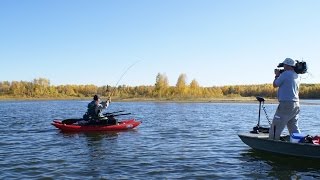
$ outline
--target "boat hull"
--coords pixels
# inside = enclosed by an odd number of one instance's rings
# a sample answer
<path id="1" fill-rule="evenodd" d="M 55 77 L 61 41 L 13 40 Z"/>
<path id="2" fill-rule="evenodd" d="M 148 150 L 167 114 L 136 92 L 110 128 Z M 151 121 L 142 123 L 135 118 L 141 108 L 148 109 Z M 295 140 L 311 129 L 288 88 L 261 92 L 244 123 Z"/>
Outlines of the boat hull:
<path id="1" fill-rule="evenodd" d="M 121 131 L 133 129 L 141 124 L 141 121 L 137 121 L 133 119 L 129 119 L 131 120 L 124 120 L 118 123 L 120 124 L 116 125 L 106 125 L 108 126 L 102 125 L 82 125 L 72 124 L 70 125 L 64 124 L 59 120 L 54 120 L 51 124 L 62 131 L 67 132 L 87 132 L 106 131 Z"/>
<path id="2" fill-rule="evenodd" d="M 274 140 L 268 139 L 268 134 L 266 133 L 255 134 L 251 133 L 240 133 L 238 135 L 243 142 L 252 148 L 258 150 L 270 152 L 274 153 L 287 155 L 301 157 L 316 158 L 320 158 L 320 146 L 318 145 L 311 144 L 305 143 L 294 143 L 287 141 Z"/>

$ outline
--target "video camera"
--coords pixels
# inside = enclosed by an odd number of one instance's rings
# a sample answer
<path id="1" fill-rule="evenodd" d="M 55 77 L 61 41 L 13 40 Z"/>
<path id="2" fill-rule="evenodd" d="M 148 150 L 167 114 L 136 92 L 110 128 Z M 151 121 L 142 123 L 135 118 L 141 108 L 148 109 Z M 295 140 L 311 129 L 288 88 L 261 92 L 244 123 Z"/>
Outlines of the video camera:
<path id="1" fill-rule="evenodd" d="M 306 73 L 308 69 L 307 67 L 307 63 L 304 61 L 300 61 L 296 60 L 296 65 L 295 63 L 294 71 L 298 74 L 304 74 Z M 286 70 L 282 69 L 275 69 L 275 71 L 279 70 L 280 74 Z M 284 64 L 283 63 L 279 63 L 279 65 L 277 67 L 279 68 L 284 66 Z"/>

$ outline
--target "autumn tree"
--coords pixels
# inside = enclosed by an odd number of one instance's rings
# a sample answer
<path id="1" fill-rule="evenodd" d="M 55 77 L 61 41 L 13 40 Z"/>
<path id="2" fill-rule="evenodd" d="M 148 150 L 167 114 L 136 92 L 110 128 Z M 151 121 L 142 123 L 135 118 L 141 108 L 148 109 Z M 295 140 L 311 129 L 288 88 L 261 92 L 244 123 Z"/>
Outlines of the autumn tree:
<path id="1" fill-rule="evenodd" d="M 37 96 L 42 96 L 47 94 L 48 93 L 48 89 L 50 85 L 50 80 L 45 78 L 37 78 L 39 79 L 35 79 L 33 80 L 34 94 Z"/>
<path id="2" fill-rule="evenodd" d="M 26 90 L 25 86 L 24 86 L 23 82 L 13 81 L 11 84 L 10 91 L 11 89 L 12 94 L 16 95 L 14 96 L 19 96 L 24 97 Z"/>
<path id="3" fill-rule="evenodd" d="M 166 75 L 164 74 L 158 73 L 156 79 L 155 87 L 155 91 L 156 95 L 160 98 L 164 95 L 166 95 L 167 88 L 169 87 L 168 79 Z"/>
<path id="4" fill-rule="evenodd" d="M 182 97 L 187 93 L 187 86 L 186 81 L 187 77 L 186 74 L 180 74 L 180 76 L 178 78 L 176 85 L 176 91 L 179 96 Z"/>
<path id="5" fill-rule="evenodd" d="M 11 85 L 9 81 L 3 81 L 5 82 L 0 82 L 0 95 L 9 94 L 10 88 Z"/>
<path id="6" fill-rule="evenodd" d="M 113 92 L 112 96 L 119 98 L 151 98 L 155 97 L 162 98 L 173 98 L 177 97 L 182 98 L 194 97 L 201 98 L 230 97 L 248 97 L 261 96 L 269 98 L 275 98 L 276 96 L 277 88 L 275 88 L 270 84 L 244 85 L 204 87 L 201 87 L 197 81 L 194 78 L 188 86 L 186 82 L 187 78 L 185 74 L 180 75 L 175 86 L 169 86 L 167 76 L 158 72 L 155 85 L 147 86 L 142 86 L 132 87 L 124 85 L 120 85 L 117 87 L 104 86 L 98 87 L 94 85 L 66 85 L 52 86 L 49 80 L 44 78 L 39 78 L 32 81 L 0 81 L 0 97 L 29 98 L 39 97 L 46 98 L 86 97 L 92 97 L 95 93 L 104 96 L 109 96 L 111 90 Z M 301 84 L 300 89 L 300 98 L 320 98 L 320 84 Z"/>
<path id="7" fill-rule="evenodd" d="M 193 79 L 190 84 L 190 93 L 191 95 L 196 97 L 201 95 L 201 90 L 198 82 L 194 79 Z"/>

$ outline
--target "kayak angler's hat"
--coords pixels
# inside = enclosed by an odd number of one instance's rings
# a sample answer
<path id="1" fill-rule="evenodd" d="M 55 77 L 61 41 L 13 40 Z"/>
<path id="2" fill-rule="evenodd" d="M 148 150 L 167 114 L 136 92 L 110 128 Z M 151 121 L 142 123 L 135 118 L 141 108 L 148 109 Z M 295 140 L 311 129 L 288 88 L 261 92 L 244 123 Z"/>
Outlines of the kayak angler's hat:
<path id="1" fill-rule="evenodd" d="M 286 58 L 283 62 L 283 63 L 281 63 L 277 66 L 279 67 L 283 67 L 284 64 L 288 65 L 289 66 L 294 67 L 296 63 L 293 59 L 289 58 Z"/>
<path id="2" fill-rule="evenodd" d="M 92 98 L 96 101 L 99 100 L 99 96 L 98 95 L 94 95 L 94 98 Z"/>

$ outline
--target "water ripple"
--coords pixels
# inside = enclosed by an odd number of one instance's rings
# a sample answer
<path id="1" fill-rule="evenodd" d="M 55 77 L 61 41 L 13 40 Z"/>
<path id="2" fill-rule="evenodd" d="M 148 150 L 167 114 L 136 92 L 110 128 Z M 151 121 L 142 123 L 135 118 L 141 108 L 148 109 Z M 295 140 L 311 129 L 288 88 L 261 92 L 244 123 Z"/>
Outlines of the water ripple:
<path id="1" fill-rule="evenodd" d="M 132 113 L 128 118 L 135 118 L 144 122 L 136 130 L 124 132 L 102 133 L 62 133 L 49 124 L 56 118 L 80 117 L 86 109 L 87 101 L 12 101 L 10 102 L 0 102 L 0 111 L 2 115 L 0 121 L 0 160 L 0 179 L 293 179 L 316 179 L 320 178 L 319 164 L 304 162 L 300 165 L 292 165 L 302 163 L 289 158 L 280 158 L 257 153 L 241 142 L 236 133 L 242 131 L 249 131 L 257 122 L 257 104 L 189 103 L 157 103 L 143 102 L 113 103 L 109 111 L 125 110 Z M 301 128 L 314 133 L 318 133 L 317 126 L 319 116 L 316 112 L 319 106 L 315 105 L 301 107 L 303 116 L 300 124 Z M 266 105 L 269 115 L 275 112 L 276 105 Z M 262 116 L 262 123 L 267 124 L 266 118 Z M 289 167 L 288 162 L 293 162 Z"/>

